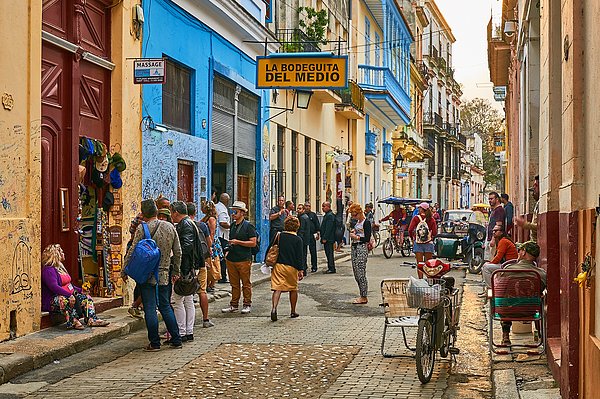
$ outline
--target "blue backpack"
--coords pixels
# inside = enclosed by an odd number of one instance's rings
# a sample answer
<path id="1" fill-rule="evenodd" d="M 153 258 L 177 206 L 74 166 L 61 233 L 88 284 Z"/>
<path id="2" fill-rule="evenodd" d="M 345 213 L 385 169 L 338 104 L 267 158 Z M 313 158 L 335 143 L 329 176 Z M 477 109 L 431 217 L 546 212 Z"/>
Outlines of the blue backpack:
<path id="1" fill-rule="evenodd" d="M 147 223 L 141 223 L 144 230 L 144 238 L 137 243 L 125 268 L 124 272 L 139 284 L 146 283 L 151 276 L 154 275 L 158 283 L 158 267 L 160 262 L 161 256 L 160 250 L 150 234 Z"/>

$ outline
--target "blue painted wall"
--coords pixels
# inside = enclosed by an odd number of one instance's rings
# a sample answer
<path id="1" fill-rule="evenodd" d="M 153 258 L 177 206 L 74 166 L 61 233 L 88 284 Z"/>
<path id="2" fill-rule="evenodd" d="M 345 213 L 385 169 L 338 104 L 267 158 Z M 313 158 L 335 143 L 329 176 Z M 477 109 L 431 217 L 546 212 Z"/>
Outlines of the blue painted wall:
<path id="1" fill-rule="evenodd" d="M 215 71 L 259 96 L 262 105 L 257 132 L 256 171 L 256 208 L 253 213 L 257 216 L 257 228 L 263 240 L 262 254 L 266 248 L 268 236 L 269 184 L 269 166 L 268 151 L 263 155 L 263 148 L 268 149 L 268 136 L 263 133 L 263 121 L 268 119 L 269 91 L 255 89 L 256 61 L 169 0 L 150 0 L 142 2 L 146 20 L 142 47 L 143 58 L 155 58 L 168 57 L 192 70 L 192 109 L 191 134 L 184 134 L 176 131 L 160 132 L 149 128 L 142 134 L 142 186 L 144 198 L 155 197 L 161 193 L 169 198 L 177 198 L 177 160 L 193 161 L 196 165 L 195 200 L 199 205 L 200 197 L 208 197 L 211 184 L 211 153 L 210 149 L 211 135 L 212 79 Z M 143 116 L 150 116 L 155 123 L 162 123 L 162 85 L 143 85 Z M 202 176 L 207 178 L 206 190 L 200 191 L 200 180 Z M 206 120 L 206 128 L 202 127 L 202 120 Z"/>

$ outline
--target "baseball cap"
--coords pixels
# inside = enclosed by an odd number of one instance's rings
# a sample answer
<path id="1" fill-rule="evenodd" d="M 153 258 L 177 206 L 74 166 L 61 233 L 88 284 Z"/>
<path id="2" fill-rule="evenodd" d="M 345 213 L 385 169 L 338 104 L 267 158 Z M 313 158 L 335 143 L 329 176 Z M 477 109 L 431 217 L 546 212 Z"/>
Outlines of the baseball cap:
<path id="1" fill-rule="evenodd" d="M 540 252 L 540 248 L 538 244 L 536 242 L 532 241 L 528 241 L 518 245 L 518 250 L 522 249 L 526 251 L 529 254 L 537 258 L 539 256 Z"/>

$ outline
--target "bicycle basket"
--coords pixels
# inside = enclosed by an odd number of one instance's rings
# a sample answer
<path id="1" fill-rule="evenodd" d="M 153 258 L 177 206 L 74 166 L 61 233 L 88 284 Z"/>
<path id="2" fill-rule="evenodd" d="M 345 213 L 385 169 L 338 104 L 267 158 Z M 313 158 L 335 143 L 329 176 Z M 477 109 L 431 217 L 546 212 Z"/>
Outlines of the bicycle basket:
<path id="1" fill-rule="evenodd" d="M 432 309 L 438 306 L 443 301 L 443 292 L 445 284 L 445 281 L 440 279 L 417 279 L 413 277 L 410 277 L 406 292 L 407 303 L 409 307 L 414 308 Z"/>

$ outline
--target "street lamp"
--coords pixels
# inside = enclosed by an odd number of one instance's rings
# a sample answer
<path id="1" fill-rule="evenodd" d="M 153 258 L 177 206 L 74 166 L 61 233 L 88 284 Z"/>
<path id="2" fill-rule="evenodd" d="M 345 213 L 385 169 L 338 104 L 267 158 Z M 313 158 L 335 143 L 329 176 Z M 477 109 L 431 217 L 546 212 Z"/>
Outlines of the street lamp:
<path id="1" fill-rule="evenodd" d="M 308 109 L 310 100 L 313 93 L 310 91 L 297 90 L 296 92 L 297 100 L 297 107 L 301 109 Z"/>
<path id="2" fill-rule="evenodd" d="M 399 152 L 397 156 L 395 158 L 395 164 L 396 168 L 401 168 L 403 167 L 403 163 L 404 159 L 400 152 Z"/>

